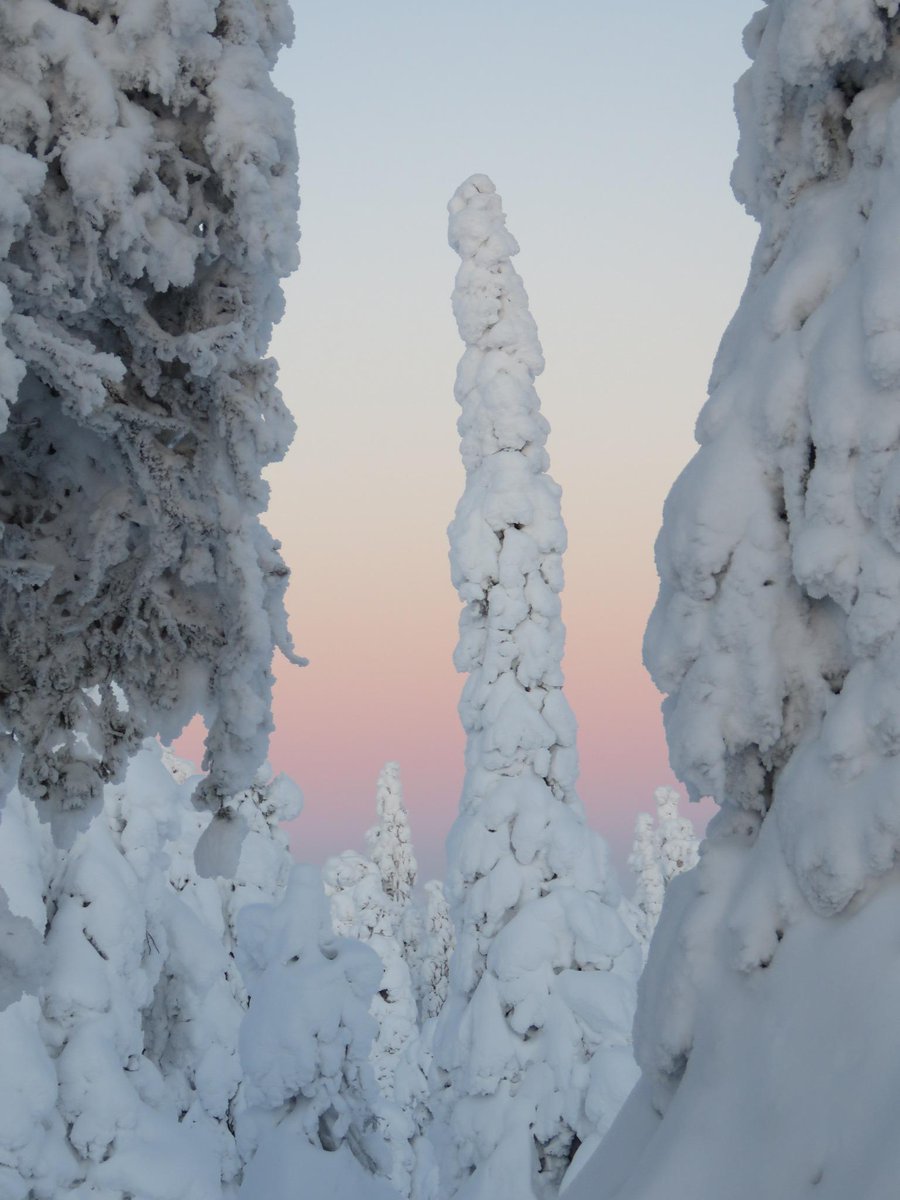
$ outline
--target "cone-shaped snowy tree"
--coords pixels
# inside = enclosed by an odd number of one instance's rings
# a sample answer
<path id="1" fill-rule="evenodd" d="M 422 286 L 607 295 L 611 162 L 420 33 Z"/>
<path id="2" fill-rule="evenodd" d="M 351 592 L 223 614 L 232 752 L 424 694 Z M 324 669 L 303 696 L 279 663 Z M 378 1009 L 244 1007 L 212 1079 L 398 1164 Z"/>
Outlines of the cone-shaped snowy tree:
<path id="1" fill-rule="evenodd" d="M 382 890 L 389 900 L 392 908 L 392 927 L 411 975 L 417 978 L 422 930 L 422 915 L 418 905 L 413 902 L 413 891 L 418 869 L 413 847 L 408 813 L 404 802 L 399 765 L 393 761 L 385 765 L 378 777 L 376 795 L 377 824 L 366 832 L 366 841 L 371 859 L 380 873 Z"/>
<path id="2" fill-rule="evenodd" d="M 562 691 L 561 558 L 567 537 L 560 513 L 560 490 L 547 473 L 547 431 L 533 383 L 544 362 L 521 280 L 509 261 L 519 248 L 507 230 L 499 198 L 490 179 L 477 174 L 463 184 L 450 201 L 450 242 L 461 258 L 452 305 L 466 347 L 455 383 L 466 485 L 450 531 L 452 577 L 464 604 L 455 664 L 469 675 L 459 707 L 467 737 L 466 772 L 460 813 L 448 843 L 448 893 L 457 936 L 448 995 L 434 1039 L 436 1062 L 446 1075 L 455 1163 L 444 1164 L 443 1192 L 473 1200 L 501 1195 L 552 1196 L 578 1144 L 610 1117 L 633 1079 L 629 1043 L 635 947 L 615 912 L 618 896 L 600 839 L 587 828 L 577 792 L 576 724 Z"/>
<path id="3" fill-rule="evenodd" d="M 333 928 L 338 936 L 360 940 L 376 952 L 383 974 L 369 1006 L 377 1031 L 369 1054 L 379 1094 L 372 1099 L 371 1108 L 375 1127 L 387 1146 L 390 1162 L 386 1172 L 398 1194 L 408 1200 L 434 1200 L 432 1157 L 430 1147 L 421 1136 L 426 1116 L 424 1104 L 428 1088 L 421 1049 L 413 984 L 395 923 L 403 916 L 395 901 L 384 892 L 382 874 L 373 862 L 350 850 L 328 860 L 323 869 L 325 892 L 330 897 Z"/>
<path id="4" fill-rule="evenodd" d="M 425 884 L 426 904 L 422 950 L 419 962 L 419 973 L 420 1013 L 423 1023 L 438 1016 L 446 1000 L 448 989 L 449 965 L 455 939 L 449 908 L 443 885 L 440 881 L 432 880 Z"/>
<path id="5" fill-rule="evenodd" d="M 402 909 L 411 897 L 417 873 L 417 863 L 413 852 L 408 814 L 404 803 L 398 763 L 390 762 L 385 765 L 378 778 L 376 796 L 377 824 L 367 832 L 366 839 L 370 857 L 380 871 L 384 893 Z"/>
<path id="6" fill-rule="evenodd" d="M 176 734 L 197 710 L 209 719 L 208 772 L 200 789 L 214 806 L 250 783 L 265 753 L 270 721 L 270 661 L 276 644 L 290 654 L 282 601 L 288 571 L 258 518 L 268 499 L 261 468 L 283 454 L 293 429 L 264 353 L 283 304 L 278 280 L 296 266 L 296 151 L 290 106 L 269 80 L 276 53 L 292 32 L 287 0 L 30 0 L 3 4 L 0 13 L 0 447 L 4 476 L 0 512 L 0 733 L 12 734 L 20 748 L 23 791 L 48 803 L 51 817 L 90 805 L 146 733 Z"/>
<path id="7" fill-rule="evenodd" d="M 640 813 L 636 821 L 634 842 L 627 864 L 637 879 L 634 895 L 622 905 L 622 917 L 646 951 L 661 912 L 666 887 L 678 875 L 693 868 L 697 864 L 699 843 L 690 820 L 678 814 L 679 793 L 669 786 L 655 789 L 657 816 L 656 823 L 649 814 Z"/>
<path id="8" fill-rule="evenodd" d="M 733 187 L 761 226 L 746 293 L 721 345 L 697 430 L 700 448 L 668 497 L 657 553 L 662 588 L 646 639 L 646 659 L 662 691 L 672 764 L 693 792 L 712 795 L 723 808 L 710 825 L 699 867 L 669 887 L 641 991 L 636 1031 L 643 1079 L 597 1158 L 573 1187 L 571 1199 L 661 1200 L 674 1194 L 747 1200 L 770 1196 L 893 1198 L 900 1166 L 898 1143 L 876 1132 L 900 1101 L 895 918 L 900 896 L 895 866 L 900 842 L 900 119 L 900 17 L 896 0 L 771 0 L 746 27 L 745 45 L 754 62 L 736 89 L 740 142 Z"/>

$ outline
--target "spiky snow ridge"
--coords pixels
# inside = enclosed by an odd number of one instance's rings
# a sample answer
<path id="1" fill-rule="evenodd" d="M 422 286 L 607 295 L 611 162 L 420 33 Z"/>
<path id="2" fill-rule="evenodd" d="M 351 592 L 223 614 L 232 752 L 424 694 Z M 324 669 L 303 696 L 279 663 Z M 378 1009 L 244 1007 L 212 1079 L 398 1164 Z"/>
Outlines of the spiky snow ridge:
<path id="1" fill-rule="evenodd" d="M 895 916 L 900 897 L 895 866 L 900 840 L 900 507 L 900 17 L 896 0 L 772 0 L 749 22 L 744 41 L 754 63 L 736 89 L 741 144 L 732 183 L 761 226 L 746 293 L 723 339 L 697 430 L 700 449 L 669 495 L 657 552 L 662 588 L 645 642 L 647 660 L 662 690 L 672 763 L 694 793 L 710 793 L 723 807 L 709 828 L 699 868 L 669 888 L 641 989 L 635 1036 L 642 1081 L 600 1153 L 573 1186 L 570 1200 L 660 1200 L 676 1195 L 757 1200 L 761 1196 L 888 1199 L 895 1196 L 900 1157 L 882 1122 L 899 1104 Z"/>
<path id="2" fill-rule="evenodd" d="M 560 512 L 560 490 L 547 473 L 546 424 L 533 384 L 544 362 L 522 282 L 509 261 L 519 248 L 506 228 L 500 200 L 489 178 L 477 174 L 461 185 L 450 202 L 450 243 L 462 258 L 452 304 L 465 348 L 455 383 L 466 485 L 450 530 L 452 578 L 464 603 L 455 666 L 469 674 L 459 709 L 467 736 L 466 771 L 460 814 L 448 842 L 448 893 L 457 937 L 447 1000 L 438 1021 L 433 1048 L 452 1100 L 447 1117 L 456 1162 L 445 1166 L 444 1192 L 471 1200 L 499 1195 L 552 1195 L 579 1142 L 609 1121 L 634 1078 L 628 1041 L 637 950 L 615 912 L 618 897 L 601 841 L 587 828 L 575 785 L 578 770 L 575 721 L 563 694 L 561 665 L 564 637 L 559 598 L 566 535 Z"/>
<path id="3" fill-rule="evenodd" d="M 147 734 L 173 735 L 199 709 L 210 717 L 204 794 L 213 808 L 248 784 L 267 751 L 273 647 L 290 651 L 282 601 L 288 571 L 258 518 L 268 499 L 261 468 L 284 453 L 293 429 L 264 353 L 282 306 L 279 280 L 296 266 L 296 151 L 290 104 L 271 86 L 270 68 L 293 28 L 287 0 L 16 0 L 0 10 L 0 175 L 0 453 L 5 467 L 0 512 L 0 731 L 15 735 L 23 791 L 47 804 L 60 838 L 72 840 L 74 820 L 61 812 L 99 806 L 103 787 Z"/>

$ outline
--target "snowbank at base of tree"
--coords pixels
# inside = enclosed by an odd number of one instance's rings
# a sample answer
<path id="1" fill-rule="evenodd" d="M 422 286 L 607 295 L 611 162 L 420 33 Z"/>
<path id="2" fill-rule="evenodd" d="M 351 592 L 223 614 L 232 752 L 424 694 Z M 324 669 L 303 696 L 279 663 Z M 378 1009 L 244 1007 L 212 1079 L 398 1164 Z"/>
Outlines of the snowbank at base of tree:
<path id="1" fill-rule="evenodd" d="M 699 869 L 671 884 L 640 992 L 638 1029 L 645 1073 L 601 1146 L 564 1190 L 565 1200 L 669 1200 L 686 1197 L 757 1200 L 761 1197 L 820 1200 L 896 1200 L 900 1150 L 895 1128 L 900 1079 L 900 957 L 897 953 L 900 874 L 896 869 L 873 884 L 865 900 L 837 917 L 817 915 L 800 895 L 771 835 L 761 837 L 756 846 L 742 850 L 726 845 L 708 845 Z M 683 960 L 677 988 L 672 989 L 671 959 Z"/>

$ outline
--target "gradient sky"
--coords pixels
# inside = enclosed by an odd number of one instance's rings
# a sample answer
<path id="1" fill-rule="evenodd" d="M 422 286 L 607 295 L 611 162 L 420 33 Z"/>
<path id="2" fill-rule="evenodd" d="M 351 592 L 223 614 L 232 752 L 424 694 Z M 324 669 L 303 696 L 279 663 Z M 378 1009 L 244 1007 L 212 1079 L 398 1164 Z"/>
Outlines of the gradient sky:
<path id="1" fill-rule="evenodd" d="M 296 643 L 312 664 L 302 671 L 279 663 L 271 760 L 300 783 L 307 805 L 291 833 L 297 856 L 314 862 L 343 848 L 358 848 L 374 816 L 374 779 L 386 759 L 400 762 L 422 873 L 443 874 L 443 839 L 455 814 L 462 778 L 462 737 L 455 707 L 463 680 L 451 666 L 459 604 L 448 578 L 446 528 L 463 485 L 452 384 L 461 347 L 448 302 L 458 261 L 446 243 L 446 202 L 458 183 L 476 171 L 493 177 L 522 250 L 518 260 L 548 362 L 538 387 L 550 432 L 551 472 L 560 484 L 571 546 L 566 558 L 567 694 L 579 720 L 583 797 L 591 819 L 623 861 L 637 811 L 651 808 L 653 786 L 670 781 L 657 694 L 641 665 L 641 635 L 657 591 L 652 549 L 666 492 L 693 450 L 692 432 L 718 341 L 743 289 L 756 228 L 731 196 L 728 180 L 737 140 L 732 85 L 746 67 L 740 31 L 758 5 L 752 0 L 650 0 L 637 5 L 594 0 L 456 0 L 451 5 L 409 0 L 295 0 L 297 39 L 280 61 L 276 81 L 295 103 L 301 158 L 302 268 L 287 286 L 287 313 L 272 346 L 299 432 L 287 460 L 270 472 L 273 491 L 268 522 L 294 571 L 289 603 Z"/>

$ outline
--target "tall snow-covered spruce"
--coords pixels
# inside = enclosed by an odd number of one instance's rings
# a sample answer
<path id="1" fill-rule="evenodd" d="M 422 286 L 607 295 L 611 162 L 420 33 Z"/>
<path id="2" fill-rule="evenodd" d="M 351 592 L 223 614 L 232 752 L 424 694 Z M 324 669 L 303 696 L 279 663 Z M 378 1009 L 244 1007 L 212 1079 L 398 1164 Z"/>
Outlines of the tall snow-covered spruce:
<path id="1" fill-rule="evenodd" d="M 370 857 L 379 870 L 385 894 L 401 909 L 409 903 L 417 875 L 417 865 L 413 850 L 408 815 L 403 799 L 399 765 L 390 761 L 383 768 L 377 781 L 376 798 L 377 823 L 367 832 L 366 839 Z"/>
<path id="2" fill-rule="evenodd" d="M 673 766 L 695 794 L 711 794 L 722 807 L 709 829 L 699 868 L 669 886 L 641 992 L 635 1035 L 643 1078 L 600 1152 L 572 1187 L 571 1200 L 661 1200 L 676 1195 L 756 1200 L 761 1196 L 888 1199 L 896 1195 L 900 1152 L 882 1122 L 900 1101 L 896 927 L 900 831 L 900 14 L 897 0 L 771 0 L 748 24 L 744 44 L 754 63 L 736 87 L 740 140 L 733 189 L 761 226 L 747 289 L 720 346 L 697 431 L 700 448 L 670 493 L 656 552 L 662 586 L 646 639 L 646 659 L 661 690 Z"/>
<path id="3" fill-rule="evenodd" d="M 291 655 L 282 602 L 288 572 L 259 519 L 268 495 L 260 470 L 284 453 L 293 429 L 264 353 L 283 302 L 278 281 L 296 266 L 296 149 L 290 104 L 271 85 L 270 68 L 292 29 L 287 0 L 18 0 L 0 5 L 0 254 L 0 448 L 4 477 L 0 508 L 0 731 L 20 749 L 22 790 L 43 804 L 66 839 L 73 831 L 61 812 L 98 807 L 103 781 L 118 776 L 145 734 L 175 735 L 197 710 L 208 718 L 206 799 L 214 807 L 250 783 L 265 754 L 270 721 L 270 662 L 275 645 Z"/>
<path id="4" fill-rule="evenodd" d="M 544 362 L 522 282 L 509 261 L 519 248 L 506 228 L 500 200 L 490 179 L 476 174 L 450 200 L 450 244 L 461 256 L 452 305 L 466 349 L 458 369 L 456 391 L 466 486 L 450 530 L 452 578 L 464 605 L 455 664 L 469 675 L 459 707 L 468 742 L 461 811 L 448 843 L 448 893 L 458 942 L 451 962 L 449 994 L 438 1020 L 433 1049 L 445 1083 L 447 1134 L 441 1194 L 470 1200 L 553 1195 L 578 1146 L 608 1124 L 634 1079 L 629 1040 L 637 950 L 615 912 L 618 896 L 601 840 L 588 829 L 575 787 L 578 768 L 575 721 L 562 692 L 563 625 L 559 616 L 565 529 L 560 512 L 560 489 L 548 475 L 547 432 L 534 384 Z"/>

